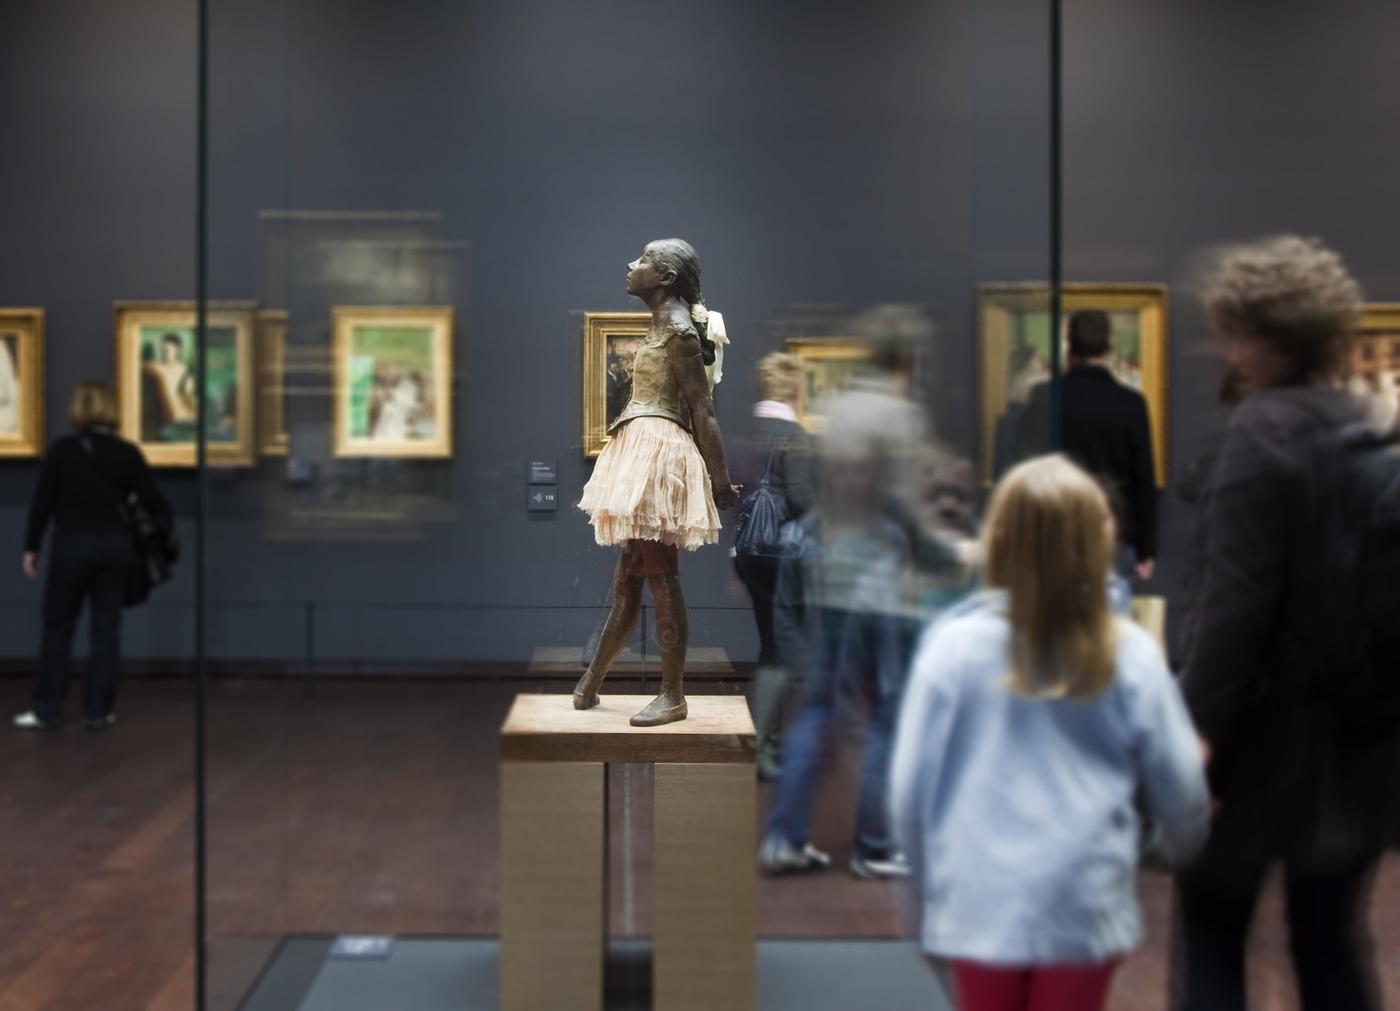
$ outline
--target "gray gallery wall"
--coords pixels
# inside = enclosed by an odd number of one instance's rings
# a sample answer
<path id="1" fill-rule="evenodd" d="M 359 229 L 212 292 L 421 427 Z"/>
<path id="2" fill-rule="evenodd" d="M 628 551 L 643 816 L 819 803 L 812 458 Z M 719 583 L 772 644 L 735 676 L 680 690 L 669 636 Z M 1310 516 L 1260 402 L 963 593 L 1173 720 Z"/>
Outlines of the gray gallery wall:
<path id="1" fill-rule="evenodd" d="M 972 356 L 966 334 L 976 270 L 1036 277 L 1046 261 L 1044 155 L 1022 151 L 1026 128 L 1044 130 L 1043 76 L 987 75 L 969 55 L 979 37 L 1009 65 L 1044 64 L 1045 25 L 1016 2 L 935 11 L 916 4 L 681 3 L 541 4 L 215 2 L 212 26 L 210 293 L 221 298 L 264 298 L 258 213 L 264 209 L 437 212 L 440 237 L 470 243 L 469 263 L 451 297 L 459 313 L 457 451 L 454 461 L 368 467 L 323 459 L 310 412 L 329 410 L 324 398 L 295 403 L 294 454 L 306 453 L 322 470 L 290 491 L 282 463 L 216 476 L 210 556 L 213 648 L 223 656 L 300 657 L 311 628 L 318 656 L 365 660 L 524 658 L 534 645 L 581 645 L 597 618 L 611 562 L 575 512 L 533 523 L 524 510 L 524 463 L 532 457 L 559 461 L 561 500 L 574 501 L 589 471 L 580 451 L 580 311 L 631 308 L 620 286 L 625 264 L 648 238 L 681 233 L 704 253 L 707 292 L 739 342 L 719 404 L 725 426 L 741 425 L 753 392 L 749 365 L 805 319 L 823 320 L 879 301 L 927 304 L 942 329 L 933 404 L 947 439 L 970 444 Z M 61 419 L 60 397 L 79 376 L 110 371 L 109 305 L 116 298 L 185 298 L 193 289 L 191 21 L 179 2 L 144 0 L 112 15 L 75 3 L 24 3 L 3 44 L 5 118 L 29 139 L 21 166 L 8 161 L 4 201 L 12 244 L 0 256 L 0 303 L 39 303 L 50 309 L 50 422 Z M 431 497 L 385 537 L 289 538 L 276 533 L 288 503 L 337 513 L 337 488 Z M 719 549 L 687 559 L 697 644 L 728 646 L 740 660 L 753 648 L 748 616 Z M 129 623 L 133 655 L 180 655 L 189 648 L 188 573 Z M 8 570 L 0 574 L 6 654 L 22 654 L 33 643 L 33 591 Z M 0 524 L 17 540 L 34 465 L 6 465 Z M 324 343 L 324 318 L 299 318 L 293 304 L 293 344 Z M 192 479 L 172 473 L 164 482 L 188 522 L 195 506 Z M 979 200 L 993 208 L 992 224 L 977 221 Z M 1000 213 L 1021 202 L 1032 214 Z"/>
<path id="2" fill-rule="evenodd" d="M 1400 71 L 1387 43 L 1400 31 L 1400 5 L 1352 0 L 1323 7 L 1295 0 L 1265 5 L 1195 1 L 1124 5 L 1102 0 L 1068 0 L 1065 39 L 1065 262 L 1068 277 L 1111 281 L 1160 280 L 1171 283 L 1171 433 L 1173 470 L 1186 466 L 1218 423 L 1215 399 L 1220 373 L 1216 345 L 1189 291 L 1191 254 L 1210 244 L 1287 231 L 1319 236 L 1342 251 L 1372 301 L 1400 301 L 1400 264 L 1393 241 L 1400 217 Z M 1180 582 L 1179 557 L 1191 514 L 1169 493 L 1165 499 L 1162 587 L 1172 594 Z"/>
<path id="3" fill-rule="evenodd" d="M 620 288 L 623 266 L 649 237 L 681 233 L 702 250 L 707 293 L 741 342 L 718 401 L 723 425 L 740 427 L 754 389 L 746 364 L 791 334 L 839 325 L 840 313 L 883 301 L 926 305 L 940 328 L 927 385 L 941 434 L 959 449 L 974 445 L 976 364 L 971 327 L 976 282 L 1044 277 L 1048 246 L 1046 46 L 1043 5 L 1022 0 L 951 4 L 625 1 L 602 4 L 212 0 L 210 293 L 221 298 L 269 298 L 262 210 L 436 212 L 436 235 L 465 245 L 447 289 L 458 314 L 457 452 L 452 462 L 365 466 L 326 459 L 320 393 L 292 399 L 293 454 L 316 471 L 289 482 L 285 460 L 215 476 L 211 534 L 211 641 L 218 656 L 295 660 L 311 645 L 320 658 L 362 662 L 524 659 L 535 645 L 581 645 L 599 616 L 610 562 L 576 513 L 532 521 L 523 508 L 526 460 L 558 460 L 562 502 L 573 501 L 589 472 L 580 450 L 580 311 L 631 308 Z M 1066 270 L 1072 280 L 1179 280 L 1188 252 L 1203 242 L 1293 227 L 1325 234 L 1349 253 L 1368 288 L 1387 296 L 1387 199 L 1400 147 L 1386 98 L 1400 82 L 1381 41 L 1400 27 L 1400 13 L 1380 4 L 1334 4 L 1325 18 L 1303 5 L 1275 4 L 1270 22 L 1199 2 L 1123 5 L 1070 0 L 1066 6 Z M 57 429 L 73 381 L 111 371 L 110 305 L 119 298 L 189 298 L 194 288 L 194 23 L 188 0 L 134 0 L 114 10 L 68 0 L 16 0 L 0 37 L 0 120 L 20 142 L 0 162 L 0 305 L 44 305 L 49 319 L 49 424 Z M 1181 463 L 1208 427 L 1213 364 L 1195 339 L 1203 330 L 1184 299 L 1173 298 L 1173 463 Z M 686 559 L 697 642 L 749 659 L 754 639 L 721 550 Z M 189 571 L 128 625 L 132 655 L 180 657 L 190 649 Z M 345 521 L 347 489 L 404 501 L 402 520 L 347 527 L 342 537 L 287 535 L 287 515 L 325 512 L 327 532 Z M 22 656 L 34 646 L 36 589 L 0 566 L 0 656 Z M 0 535 L 17 547 L 35 464 L 0 465 Z M 324 348 L 326 320 L 293 304 L 292 345 Z M 1186 516 L 1168 509 L 1162 587 L 1170 592 Z M 163 478 L 193 537 L 194 486 L 189 474 Z"/>

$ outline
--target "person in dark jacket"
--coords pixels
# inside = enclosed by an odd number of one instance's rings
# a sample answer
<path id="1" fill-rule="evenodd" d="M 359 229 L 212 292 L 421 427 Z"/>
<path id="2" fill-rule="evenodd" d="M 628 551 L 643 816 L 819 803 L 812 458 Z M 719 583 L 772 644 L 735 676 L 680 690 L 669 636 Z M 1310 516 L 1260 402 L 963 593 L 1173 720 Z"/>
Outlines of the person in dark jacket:
<path id="1" fill-rule="evenodd" d="M 55 441 L 45 457 L 29 513 L 22 566 L 30 580 L 38 576 L 45 533 L 51 521 L 54 527 L 42 611 L 42 641 L 32 709 L 13 718 L 15 727 L 26 730 L 55 730 L 61 723 L 75 629 L 86 599 L 90 604 L 91 651 L 83 689 L 83 720 L 89 730 L 103 730 L 115 724 L 114 705 L 119 667 L 121 614 L 127 587 L 137 560 L 133 540 L 119 513 L 119 502 L 134 490 L 151 514 L 168 517 L 171 508 L 154 483 L 151 471 L 137 446 L 115 435 L 116 406 L 107 386 L 99 381 L 84 381 L 75 392 L 69 416 L 74 432 Z"/>
<path id="2" fill-rule="evenodd" d="M 1227 362 L 1242 386 L 1214 467 L 1199 503 L 1204 542 L 1182 672 L 1185 699 L 1211 754 L 1208 777 L 1219 807 L 1205 851 L 1177 879 L 1178 948 L 1173 973 L 1174 1005 L 1187 1011 L 1242 1011 L 1246 1006 L 1244 945 L 1261 884 L 1272 865 L 1282 863 L 1293 964 L 1304 1011 L 1377 1011 L 1381 1006 L 1366 917 L 1370 885 L 1392 828 L 1400 753 L 1400 731 L 1364 740 L 1346 728 L 1316 689 L 1333 672 L 1298 648 L 1293 632 L 1327 616 L 1328 602 L 1321 598 L 1315 516 L 1329 504 L 1318 476 L 1318 446 L 1329 430 L 1358 418 L 1357 407 L 1332 381 L 1343 366 L 1349 331 L 1360 308 L 1361 292 L 1337 254 L 1314 240 L 1281 236 L 1222 252 L 1203 286 L 1206 309 L 1225 340 Z"/>
<path id="3" fill-rule="evenodd" d="M 1181 671 L 1184 656 L 1189 655 L 1195 635 L 1195 624 L 1200 618 L 1199 596 L 1201 588 L 1200 578 L 1207 554 L 1207 526 L 1202 508 L 1225 438 L 1225 422 L 1241 398 L 1240 379 L 1232 370 L 1226 369 L 1216 399 L 1222 414 L 1220 425 L 1209 433 L 1195 455 L 1183 468 L 1173 483 L 1176 499 L 1194 513 L 1190 534 L 1182 556 L 1182 580 L 1179 595 L 1179 607 L 1182 618 L 1171 658 L 1173 671 Z"/>
<path id="4" fill-rule="evenodd" d="M 772 353 L 763 358 L 757 367 L 761 400 L 754 406 L 751 425 L 738 438 L 730 455 L 734 480 L 749 492 L 758 488 L 767 472 L 769 486 L 784 498 L 789 521 L 800 518 L 813 507 L 815 496 L 812 469 L 811 439 L 799 423 L 795 407 L 801 392 L 803 369 L 800 359 L 785 353 Z M 761 648 L 750 697 L 758 740 L 757 768 L 761 778 L 772 779 L 778 776 L 782 724 L 791 684 L 790 673 L 780 660 L 774 632 L 774 597 L 780 559 L 735 554 L 735 569 L 751 598 Z M 740 514 L 742 523 L 746 505 L 741 499 Z"/>
<path id="5" fill-rule="evenodd" d="M 1110 318 L 1101 310 L 1083 310 L 1073 313 L 1068 320 L 1068 368 L 1062 380 L 1062 450 L 1102 483 L 1113 507 L 1125 556 L 1124 575 L 1131 573 L 1143 580 L 1152 578 L 1157 550 L 1157 495 L 1148 408 L 1143 394 L 1117 381 L 1106 364 L 1113 349 Z M 1050 386 L 1046 382 L 1034 388 L 1023 418 L 1022 444 L 1031 452 L 1049 452 Z"/>

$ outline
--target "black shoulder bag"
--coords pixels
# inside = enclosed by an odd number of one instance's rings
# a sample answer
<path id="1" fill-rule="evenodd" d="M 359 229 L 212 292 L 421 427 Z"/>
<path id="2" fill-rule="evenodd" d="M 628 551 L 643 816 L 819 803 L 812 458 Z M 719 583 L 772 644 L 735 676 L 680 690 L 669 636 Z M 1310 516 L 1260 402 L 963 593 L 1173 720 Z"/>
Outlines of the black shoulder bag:
<path id="1" fill-rule="evenodd" d="M 99 483 L 106 487 L 113 500 L 119 517 L 131 536 L 136 557 L 127 585 L 123 603 L 128 607 L 138 606 L 147 600 L 153 588 L 171 580 L 174 563 L 179 559 L 180 543 L 169 517 L 153 515 L 134 489 L 123 494 L 102 475 L 95 448 L 85 433 L 79 438 L 88 455 Z"/>
<path id="2" fill-rule="evenodd" d="M 735 543 L 735 551 L 738 556 L 759 559 L 779 559 L 783 553 L 781 541 L 782 530 L 790 515 L 785 495 L 772 488 L 771 476 L 775 459 L 778 453 L 777 439 L 771 445 L 763 476 L 757 487 L 744 496 L 740 506 L 738 528 Z"/>

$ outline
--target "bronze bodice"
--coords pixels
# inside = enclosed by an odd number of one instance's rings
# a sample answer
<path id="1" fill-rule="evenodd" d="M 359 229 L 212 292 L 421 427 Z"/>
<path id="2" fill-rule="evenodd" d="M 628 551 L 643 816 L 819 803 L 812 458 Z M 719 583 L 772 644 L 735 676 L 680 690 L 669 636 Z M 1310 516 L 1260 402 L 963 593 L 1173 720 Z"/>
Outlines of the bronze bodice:
<path id="1" fill-rule="evenodd" d="M 672 421 L 689 431 L 691 427 L 689 407 L 682 393 L 681 385 L 671 362 L 671 343 L 677 335 L 696 334 L 692 327 L 672 324 L 664 328 L 658 333 L 648 335 L 637 352 L 633 364 L 631 400 L 608 428 L 611 434 L 623 424 L 637 417 L 661 417 Z"/>

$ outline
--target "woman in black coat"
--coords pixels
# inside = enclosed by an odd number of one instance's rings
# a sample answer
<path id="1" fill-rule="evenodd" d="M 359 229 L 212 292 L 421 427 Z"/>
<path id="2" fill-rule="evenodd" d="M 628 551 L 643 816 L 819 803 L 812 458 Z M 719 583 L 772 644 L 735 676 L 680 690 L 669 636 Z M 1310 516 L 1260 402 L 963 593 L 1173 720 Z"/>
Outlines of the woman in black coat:
<path id="1" fill-rule="evenodd" d="M 799 518 L 813 507 L 815 494 L 812 467 L 811 439 L 798 421 L 796 410 L 803 380 L 802 361 L 789 354 L 775 353 L 765 356 L 757 366 L 761 400 L 754 407 L 752 421 L 731 449 L 733 479 L 752 494 L 767 474 L 769 486 L 784 498 L 788 520 Z M 773 780 L 778 774 L 782 717 L 792 678 L 777 646 L 774 629 L 774 597 L 778 574 L 778 559 L 735 554 L 736 572 L 750 594 L 760 642 L 759 659 L 751 694 L 758 744 L 757 766 L 760 777 Z M 741 523 L 749 502 L 740 500 Z"/>
<path id="2" fill-rule="evenodd" d="M 42 611 L 42 641 L 32 709 L 13 718 L 15 727 L 25 730 L 51 730 L 60 726 L 71 660 L 73 635 L 85 601 L 90 602 L 91 655 L 83 686 L 83 721 L 89 730 L 103 730 L 115 724 L 114 706 L 120 655 L 120 628 L 123 603 L 137 563 L 133 539 L 119 512 L 119 503 L 134 490 L 150 513 L 168 518 L 170 511 L 139 448 L 114 434 L 117 417 L 114 399 L 104 383 L 86 380 L 77 387 L 68 416 L 74 432 L 55 441 L 45 457 L 29 513 L 22 565 L 27 577 L 38 578 L 44 535 L 51 519 L 54 525 Z"/>

